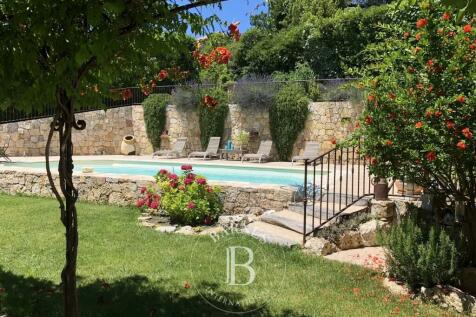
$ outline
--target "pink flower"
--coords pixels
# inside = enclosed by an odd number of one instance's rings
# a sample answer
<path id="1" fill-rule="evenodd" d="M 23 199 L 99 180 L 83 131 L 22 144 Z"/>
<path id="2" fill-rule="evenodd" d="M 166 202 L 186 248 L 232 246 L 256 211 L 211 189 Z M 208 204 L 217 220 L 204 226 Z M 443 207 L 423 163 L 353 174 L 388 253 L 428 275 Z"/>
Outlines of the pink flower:
<path id="1" fill-rule="evenodd" d="M 213 188 L 209 186 L 206 188 L 207 193 L 208 192 L 209 193 L 213 192 Z"/>
<path id="2" fill-rule="evenodd" d="M 158 209 L 159 203 L 158 201 L 154 201 L 150 203 L 149 207 L 153 209 Z"/>
<path id="3" fill-rule="evenodd" d="M 177 186 L 177 182 L 175 181 L 171 181 L 170 180 L 169 185 L 171 188 L 176 188 Z"/>
<path id="4" fill-rule="evenodd" d="M 207 181 L 206 183 L 206 179 L 202 178 L 197 178 L 196 182 L 200 185 L 206 185 Z"/>
<path id="5" fill-rule="evenodd" d="M 188 179 L 194 180 L 196 176 L 196 175 L 192 173 L 188 173 L 186 177 Z"/>
<path id="6" fill-rule="evenodd" d="M 187 204 L 187 208 L 189 209 L 193 209 L 197 206 L 196 205 L 193 201 L 191 201 Z"/>
<path id="7" fill-rule="evenodd" d="M 174 180 L 174 181 L 178 180 L 178 176 L 175 174 L 171 174 L 168 176 L 170 180 Z"/>
<path id="8" fill-rule="evenodd" d="M 189 178 L 185 178 L 184 180 L 184 184 L 187 185 L 189 185 L 193 183 L 193 179 Z"/>
<path id="9" fill-rule="evenodd" d="M 136 202 L 136 207 L 140 208 L 144 206 L 145 202 L 144 199 L 138 199 Z"/>
<path id="10" fill-rule="evenodd" d="M 193 169 L 192 165 L 182 165 L 181 168 L 181 170 L 185 171 L 189 171 Z"/>
<path id="11" fill-rule="evenodd" d="M 141 187 L 140 189 L 140 193 L 143 194 L 147 191 L 147 188 L 145 187 Z"/>
<path id="12" fill-rule="evenodd" d="M 160 175 L 167 175 L 168 173 L 168 171 L 164 169 L 161 169 L 159 172 Z"/>

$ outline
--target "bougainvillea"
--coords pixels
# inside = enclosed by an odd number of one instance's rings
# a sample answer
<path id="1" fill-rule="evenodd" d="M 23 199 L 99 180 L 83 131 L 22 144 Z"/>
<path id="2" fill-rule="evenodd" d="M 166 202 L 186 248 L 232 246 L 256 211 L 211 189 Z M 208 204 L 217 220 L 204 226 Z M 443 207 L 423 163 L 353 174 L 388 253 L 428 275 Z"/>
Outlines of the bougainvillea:
<path id="1" fill-rule="evenodd" d="M 370 63 L 364 74 L 363 85 L 369 94 L 360 127 L 355 134 L 355 140 L 362 140 L 361 148 L 362 154 L 372 159 L 371 172 L 378 177 L 406 177 L 412 181 L 424 186 L 427 191 L 448 197 L 454 201 L 465 201 L 471 212 L 466 214 L 468 222 L 473 222 L 472 233 L 476 233 L 476 222 L 469 219 L 475 218 L 476 178 L 476 145 L 472 135 L 476 128 L 476 86 L 474 80 L 476 73 L 476 30 L 473 26 L 473 19 L 468 18 L 460 25 L 456 20 L 458 14 L 448 7 L 444 7 L 435 0 L 405 9 L 416 14 L 416 22 L 412 25 L 392 25 L 386 28 L 394 32 L 393 38 L 386 38 L 385 42 L 373 48 L 377 54 L 374 61 Z"/>
<path id="2" fill-rule="evenodd" d="M 138 208 L 156 211 L 160 210 L 166 213 L 171 219 L 174 222 L 185 225 L 208 225 L 213 224 L 221 213 L 223 208 L 222 202 L 219 195 L 220 191 L 219 187 L 209 185 L 205 177 L 194 174 L 192 165 L 181 165 L 182 174 L 180 176 L 167 170 L 163 169 L 156 174 L 157 186 L 146 188 L 144 187 L 140 189 L 141 197 L 135 202 Z"/>

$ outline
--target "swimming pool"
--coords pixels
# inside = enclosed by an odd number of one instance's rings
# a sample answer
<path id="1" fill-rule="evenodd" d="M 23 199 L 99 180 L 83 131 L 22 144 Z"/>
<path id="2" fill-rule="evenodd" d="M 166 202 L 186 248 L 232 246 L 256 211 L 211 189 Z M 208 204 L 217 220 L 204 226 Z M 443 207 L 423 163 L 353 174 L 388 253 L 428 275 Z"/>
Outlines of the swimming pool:
<path id="1" fill-rule="evenodd" d="M 191 163 L 195 173 L 205 176 L 212 181 L 243 182 L 258 184 L 266 184 L 287 186 L 302 185 L 305 173 L 301 170 L 276 168 L 259 168 L 247 166 L 217 166 Z M 178 174 L 181 173 L 181 163 L 161 162 L 132 161 L 110 160 L 77 160 L 75 163 L 75 171 L 80 172 L 85 168 L 92 168 L 95 173 L 123 175 L 136 175 L 155 176 L 160 169 L 166 169 L 174 172 Z M 45 162 L 17 162 L 15 163 L 6 163 L 5 166 L 10 166 L 34 168 L 45 170 Z M 57 162 L 51 162 L 52 169 L 57 170 Z"/>

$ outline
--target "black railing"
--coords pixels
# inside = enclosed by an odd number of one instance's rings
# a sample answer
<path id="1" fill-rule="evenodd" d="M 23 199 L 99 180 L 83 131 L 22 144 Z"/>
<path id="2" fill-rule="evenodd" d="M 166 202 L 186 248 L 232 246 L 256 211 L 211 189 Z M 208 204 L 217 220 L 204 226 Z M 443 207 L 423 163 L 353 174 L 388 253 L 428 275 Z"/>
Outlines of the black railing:
<path id="1" fill-rule="evenodd" d="M 305 161 L 304 185 L 303 214 L 303 243 L 305 243 L 307 237 L 336 217 L 345 211 L 354 204 L 363 198 L 373 194 L 373 187 L 368 169 L 367 162 L 358 152 L 358 147 L 351 147 L 347 148 L 336 148 L 325 153 L 316 158 Z"/>
<path id="2" fill-rule="evenodd" d="M 323 80 L 291 81 L 239 82 L 229 85 L 229 91 L 232 103 L 233 99 L 234 88 L 241 85 L 247 87 L 251 85 L 261 89 L 254 90 L 250 89 L 253 93 L 263 93 L 262 89 L 276 91 L 281 87 L 290 83 L 296 83 L 303 86 L 307 93 L 317 101 L 331 101 L 335 102 L 349 100 L 361 100 L 361 92 L 351 85 L 354 79 L 321 79 Z M 182 87 L 194 87 L 200 89 L 212 88 L 215 85 L 207 84 L 189 84 L 185 85 L 156 86 L 150 88 L 146 91 L 139 87 L 129 87 L 111 90 L 116 92 L 116 98 L 104 98 L 101 104 L 96 106 L 83 108 L 76 112 L 83 112 L 122 107 L 140 104 L 146 99 L 149 94 L 157 93 L 173 95 L 177 88 Z M 25 112 L 11 108 L 0 110 L 0 123 L 5 123 L 45 118 L 53 116 L 55 110 L 54 106 L 50 106 L 40 111 Z M 122 94 L 125 90 L 128 94 Z"/>

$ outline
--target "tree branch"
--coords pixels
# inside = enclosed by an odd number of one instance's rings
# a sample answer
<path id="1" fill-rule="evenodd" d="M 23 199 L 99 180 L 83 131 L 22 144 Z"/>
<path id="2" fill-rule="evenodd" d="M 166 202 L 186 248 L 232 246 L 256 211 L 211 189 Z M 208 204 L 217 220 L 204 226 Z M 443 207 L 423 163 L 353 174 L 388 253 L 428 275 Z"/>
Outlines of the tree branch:
<path id="1" fill-rule="evenodd" d="M 170 10 L 169 12 L 173 14 L 179 13 L 185 11 L 198 7 L 206 5 L 214 4 L 224 2 L 229 0 L 198 0 L 198 1 L 185 5 L 176 7 Z"/>

